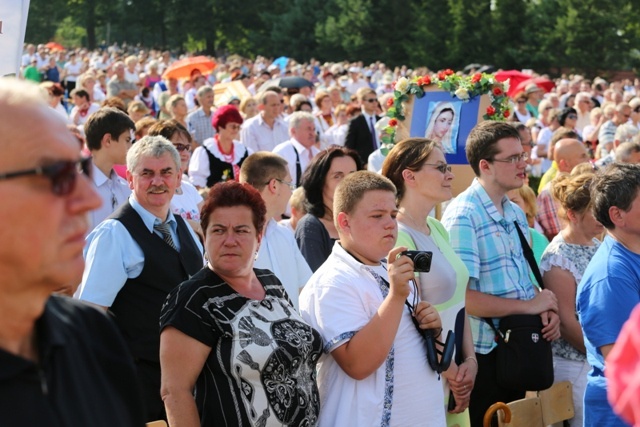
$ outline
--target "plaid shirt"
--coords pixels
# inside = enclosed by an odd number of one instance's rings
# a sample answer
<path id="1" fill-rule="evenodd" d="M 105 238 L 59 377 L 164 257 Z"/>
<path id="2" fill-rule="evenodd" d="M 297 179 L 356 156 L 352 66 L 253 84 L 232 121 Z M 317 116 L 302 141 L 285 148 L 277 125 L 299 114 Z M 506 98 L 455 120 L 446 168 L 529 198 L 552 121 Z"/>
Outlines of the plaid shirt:
<path id="1" fill-rule="evenodd" d="M 197 143 L 201 146 L 205 139 L 214 137 L 215 131 L 211 122 L 213 113 L 212 109 L 210 116 L 206 116 L 202 108 L 200 107 L 189 114 L 186 119 L 188 130 Z"/>
<path id="2" fill-rule="evenodd" d="M 561 231 L 561 225 L 558 216 L 558 210 L 550 190 L 551 184 L 549 182 L 539 194 L 537 198 L 537 206 L 538 212 L 536 216 L 536 219 L 542 228 L 545 235 L 550 241 Z"/>
<path id="3" fill-rule="evenodd" d="M 450 203 L 445 212 L 442 222 L 449 232 L 451 245 L 467 267 L 470 275 L 470 289 L 507 299 L 529 300 L 535 296 L 535 291 L 529 275 L 529 267 L 524 257 L 522 247 L 514 223 L 516 219 L 522 231 L 528 229 L 526 218 L 523 212 L 505 196 L 502 200 L 504 216 L 500 214 L 480 183 L 475 179 L 471 186 Z M 478 317 L 470 316 L 471 327 L 476 353 L 488 354 L 496 345 L 494 339 L 495 333 L 488 324 Z M 494 324 L 498 325 L 498 319 L 494 319 Z"/>

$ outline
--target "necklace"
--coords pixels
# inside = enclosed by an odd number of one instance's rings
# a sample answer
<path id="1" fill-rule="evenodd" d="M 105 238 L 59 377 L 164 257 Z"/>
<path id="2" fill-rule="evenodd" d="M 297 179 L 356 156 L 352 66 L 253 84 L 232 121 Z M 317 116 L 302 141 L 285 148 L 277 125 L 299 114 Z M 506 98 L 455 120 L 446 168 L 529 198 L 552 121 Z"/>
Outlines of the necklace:
<path id="1" fill-rule="evenodd" d="M 404 216 L 408 217 L 413 225 L 413 228 L 417 230 L 422 232 L 427 235 L 430 235 L 430 230 L 426 222 L 421 223 L 415 220 L 407 210 L 403 208 L 403 209 L 398 212 Z"/>
<path id="2" fill-rule="evenodd" d="M 225 153 L 220 142 L 219 135 L 216 135 L 216 140 L 218 149 L 220 153 L 223 157 L 226 163 L 233 164 L 234 156 L 234 150 L 233 141 L 232 143 L 230 151 L 231 152 Z"/>

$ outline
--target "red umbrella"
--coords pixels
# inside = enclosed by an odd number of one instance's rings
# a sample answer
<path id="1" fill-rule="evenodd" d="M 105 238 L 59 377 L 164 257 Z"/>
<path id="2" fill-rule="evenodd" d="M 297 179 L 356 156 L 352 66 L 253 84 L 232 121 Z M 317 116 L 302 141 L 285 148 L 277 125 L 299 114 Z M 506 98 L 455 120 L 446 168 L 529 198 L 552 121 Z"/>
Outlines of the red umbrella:
<path id="1" fill-rule="evenodd" d="M 61 45 L 58 43 L 54 42 L 50 42 L 45 45 L 49 50 L 54 51 L 62 51 L 66 49 Z"/>
<path id="2" fill-rule="evenodd" d="M 163 73 L 163 78 L 174 78 L 178 79 L 185 78 L 190 78 L 193 71 L 198 70 L 203 74 L 209 74 L 215 69 L 216 63 L 210 59 L 204 56 L 197 56 L 195 57 L 187 58 L 175 62 Z"/>
<path id="3" fill-rule="evenodd" d="M 523 92 L 529 84 L 534 83 L 542 90 L 546 93 L 550 92 L 555 86 L 555 83 L 547 78 L 543 77 L 536 77 L 520 82 L 515 88 L 514 93 Z"/>
<path id="4" fill-rule="evenodd" d="M 510 97 L 517 93 L 516 88 L 522 81 L 528 80 L 532 78 L 532 76 L 521 72 L 516 70 L 508 70 L 506 71 L 499 71 L 495 73 L 495 77 L 498 81 L 502 82 L 509 79 L 510 83 L 509 89 L 507 93 Z"/>

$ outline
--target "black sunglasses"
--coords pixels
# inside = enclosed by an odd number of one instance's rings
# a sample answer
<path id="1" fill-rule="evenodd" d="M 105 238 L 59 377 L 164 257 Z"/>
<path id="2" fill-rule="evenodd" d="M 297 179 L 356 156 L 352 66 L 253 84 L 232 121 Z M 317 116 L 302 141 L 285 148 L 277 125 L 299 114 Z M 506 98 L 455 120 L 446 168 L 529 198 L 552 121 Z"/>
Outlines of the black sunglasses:
<path id="1" fill-rule="evenodd" d="M 178 152 L 182 152 L 186 150 L 187 151 L 191 151 L 191 146 L 187 144 L 185 144 L 175 143 L 174 146 Z"/>
<path id="2" fill-rule="evenodd" d="M 91 176 L 91 158 L 87 157 L 77 161 L 70 161 L 66 160 L 60 161 L 44 166 L 32 169 L 0 174 L 0 180 L 4 180 L 23 176 L 40 175 L 47 177 L 52 182 L 52 192 L 59 196 L 65 196 L 70 194 L 75 188 L 79 172 L 89 177 Z"/>

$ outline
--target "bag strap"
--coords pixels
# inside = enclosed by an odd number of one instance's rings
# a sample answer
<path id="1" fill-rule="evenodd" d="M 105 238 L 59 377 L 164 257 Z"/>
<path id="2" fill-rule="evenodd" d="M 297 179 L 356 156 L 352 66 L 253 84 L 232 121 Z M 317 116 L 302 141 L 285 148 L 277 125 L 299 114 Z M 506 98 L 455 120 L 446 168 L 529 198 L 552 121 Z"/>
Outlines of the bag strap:
<path id="1" fill-rule="evenodd" d="M 533 252 L 517 222 L 518 221 L 513 221 L 520 240 L 524 255 L 540 287 L 540 288 L 544 289 L 544 286 L 539 268 L 535 259 Z M 483 320 L 493 329 L 497 336 L 503 337 L 502 333 L 497 329 L 493 322 L 491 318 L 483 317 Z"/>
<path id="2" fill-rule="evenodd" d="M 539 268 L 535 259 L 533 252 L 526 239 L 517 222 L 518 221 L 514 221 L 514 224 L 519 236 L 525 258 L 526 258 L 531 269 L 541 289 L 544 289 L 544 286 Z"/>

